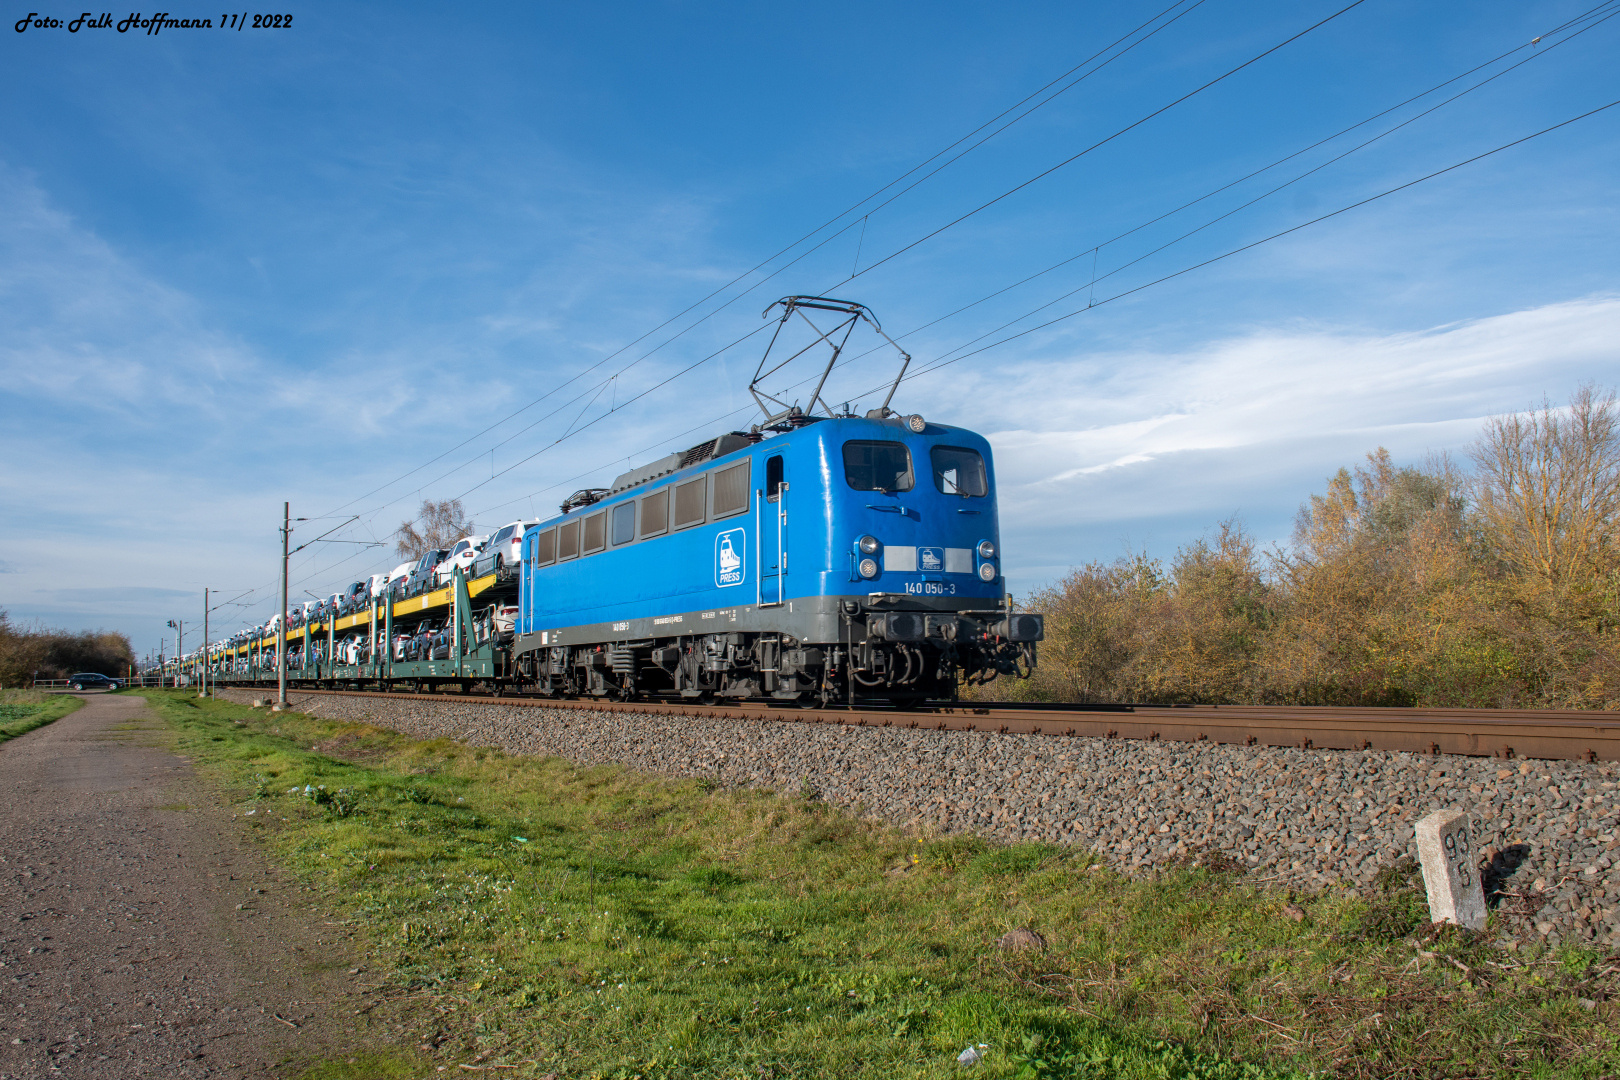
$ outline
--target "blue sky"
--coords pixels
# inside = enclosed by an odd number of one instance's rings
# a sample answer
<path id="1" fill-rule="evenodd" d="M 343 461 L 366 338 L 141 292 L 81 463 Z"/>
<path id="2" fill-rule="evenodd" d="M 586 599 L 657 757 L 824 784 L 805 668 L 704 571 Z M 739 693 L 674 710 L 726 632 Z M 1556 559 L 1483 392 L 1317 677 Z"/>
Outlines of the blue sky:
<path id="1" fill-rule="evenodd" d="M 908 381 L 895 403 L 987 434 L 997 452 L 1010 582 L 1020 591 L 1135 547 L 1166 555 L 1234 513 L 1263 541 L 1286 540 L 1293 511 L 1329 472 L 1384 444 L 1403 462 L 1467 448 L 1483 417 L 1563 397 L 1584 379 L 1613 384 L 1620 351 L 1620 107 L 1158 285 L 1152 281 L 1620 99 L 1620 22 L 1586 2 L 1405 4 L 1366 0 L 1240 71 L 898 255 L 891 255 L 1337 12 L 1344 4 L 1187 1 L 1177 5 L 689 5 L 319 5 L 280 30 L 25 30 L 0 22 L 0 367 L 0 603 L 18 620 L 126 630 L 144 653 L 175 618 L 200 619 L 204 585 L 259 603 L 214 614 L 217 630 L 269 617 L 283 499 L 320 530 L 359 514 L 336 538 L 384 541 L 424 498 L 460 496 L 480 526 L 544 512 L 569 491 L 750 420 L 746 387 L 762 341 L 757 335 L 651 389 L 762 325 L 758 313 L 779 295 L 830 292 L 867 303 L 925 368 L 1050 317 L 1080 313 Z M 1123 37 L 1129 49 L 882 208 L 865 198 Z M 292 594 L 325 593 L 394 562 L 388 549 L 318 544 L 295 559 Z M 880 354 L 839 372 L 833 398 L 860 397 L 889 370 Z M 1313 150 L 1306 147 L 1507 52 L 1507 58 Z M 1328 160 L 1496 73 L 1501 76 L 1333 163 Z M 1144 227 L 1168 212 L 1303 149 L 1292 160 Z"/>

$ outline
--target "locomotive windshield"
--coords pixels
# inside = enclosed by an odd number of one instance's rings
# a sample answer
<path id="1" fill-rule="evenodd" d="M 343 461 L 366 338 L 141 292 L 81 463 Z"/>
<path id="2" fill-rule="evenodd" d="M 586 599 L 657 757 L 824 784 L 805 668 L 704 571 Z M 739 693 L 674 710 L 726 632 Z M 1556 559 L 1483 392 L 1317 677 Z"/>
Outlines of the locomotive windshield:
<path id="1" fill-rule="evenodd" d="M 853 490 L 891 493 L 911 490 L 914 482 L 910 454 L 905 444 L 894 441 L 852 440 L 844 444 L 843 451 L 847 483 Z"/>
<path id="2" fill-rule="evenodd" d="M 974 449 L 935 445 L 930 451 L 935 486 L 942 493 L 967 497 L 982 497 L 989 493 L 985 467 L 981 455 Z"/>

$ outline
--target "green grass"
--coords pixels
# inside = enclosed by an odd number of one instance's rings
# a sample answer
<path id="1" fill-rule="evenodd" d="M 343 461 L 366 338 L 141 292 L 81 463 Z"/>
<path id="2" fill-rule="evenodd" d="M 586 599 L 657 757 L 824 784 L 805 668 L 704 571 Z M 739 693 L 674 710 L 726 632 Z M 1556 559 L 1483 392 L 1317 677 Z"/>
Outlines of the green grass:
<path id="1" fill-rule="evenodd" d="M 32 690 L 0 690 L 0 744 L 61 718 L 82 706 L 83 699 L 68 694 L 46 694 Z"/>
<path id="2" fill-rule="evenodd" d="M 359 1053 L 344 1055 L 309 1066 L 297 1074 L 297 1080 L 411 1080 L 422 1075 L 420 1065 L 400 1055 L 385 1053 Z"/>
<path id="3" fill-rule="evenodd" d="M 912 835 L 859 821 L 816 801 L 471 749 L 451 741 L 415 741 L 380 729 L 151 692 L 182 745 L 285 863 L 367 931 L 370 970 L 389 973 L 396 996 L 419 1005 L 409 1036 L 436 1042 L 435 1064 L 518 1065 L 500 1075 L 585 1077 L 966 1077 L 955 1058 L 969 1045 L 985 1048 L 971 1075 L 989 1077 L 1602 1076 L 1616 1071 L 1616 965 L 1591 953 L 1510 951 L 1489 936 L 1430 930 L 1410 872 L 1392 871 L 1377 895 L 1292 897 L 1259 889 L 1217 856 L 1143 880 L 1125 879 L 1071 850 L 1040 845 L 993 846 L 971 838 Z M 1003 952 L 995 941 L 1013 927 L 1032 927 L 1048 940 L 1045 951 Z"/>

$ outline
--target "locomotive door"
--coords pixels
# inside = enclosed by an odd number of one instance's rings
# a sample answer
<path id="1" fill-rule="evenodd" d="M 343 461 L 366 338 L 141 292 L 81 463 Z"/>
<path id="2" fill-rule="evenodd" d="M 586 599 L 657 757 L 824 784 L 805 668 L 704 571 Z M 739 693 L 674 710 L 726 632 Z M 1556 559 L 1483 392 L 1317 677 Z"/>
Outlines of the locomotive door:
<path id="1" fill-rule="evenodd" d="M 786 598 L 787 534 L 787 484 L 784 471 L 784 459 L 780 454 L 767 459 L 756 549 L 758 558 L 759 606 L 771 606 L 783 604 Z"/>

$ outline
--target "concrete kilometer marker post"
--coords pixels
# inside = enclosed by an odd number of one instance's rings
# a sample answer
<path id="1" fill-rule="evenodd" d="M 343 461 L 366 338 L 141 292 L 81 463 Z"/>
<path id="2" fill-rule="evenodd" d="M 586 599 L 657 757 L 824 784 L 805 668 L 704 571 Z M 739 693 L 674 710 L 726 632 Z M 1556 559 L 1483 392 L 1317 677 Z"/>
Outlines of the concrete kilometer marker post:
<path id="1" fill-rule="evenodd" d="M 1475 930 L 1483 930 L 1486 922 L 1484 895 L 1476 860 L 1473 837 L 1473 824 L 1467 811 L 1453 809 L 1436 811 L 1417 822 L 1415 828 L 1418 850 L 1432 921 L 1451 923 Z"/>

